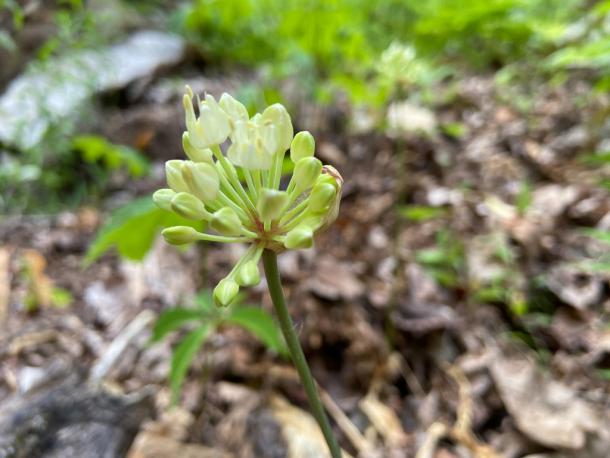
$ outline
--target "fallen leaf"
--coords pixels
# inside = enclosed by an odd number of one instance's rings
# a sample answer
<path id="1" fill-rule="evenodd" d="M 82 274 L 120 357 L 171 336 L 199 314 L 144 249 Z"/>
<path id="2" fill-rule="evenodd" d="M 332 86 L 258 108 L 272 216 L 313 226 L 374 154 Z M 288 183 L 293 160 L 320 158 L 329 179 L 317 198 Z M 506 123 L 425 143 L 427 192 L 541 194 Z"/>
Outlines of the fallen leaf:
<path id="1" fill-rule="evenodd" d="M 610 447 L 610 432 L 607 427 L 609 419 L 604 419 L 594 406 L 580 397 L 573 389 L 553 379 L 547 374 L 541 372 L 534 361 L 525 356 L 513 357 L 505 357 L 498 355 L 490 368 L 493 379 L 501 398 L 520 431 L 539 444 L 554 448 L 579 450 L 585 447 L 587 434 L 598 435 L 608 441 Z"/>

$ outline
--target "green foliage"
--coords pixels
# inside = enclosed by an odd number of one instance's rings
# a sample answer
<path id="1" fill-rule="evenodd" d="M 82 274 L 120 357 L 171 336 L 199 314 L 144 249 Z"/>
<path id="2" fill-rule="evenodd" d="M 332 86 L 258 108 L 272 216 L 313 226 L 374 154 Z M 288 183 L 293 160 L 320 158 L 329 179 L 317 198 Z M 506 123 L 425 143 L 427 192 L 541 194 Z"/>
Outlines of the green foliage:
<path id="1" fill-rule="evenodd" d="M 164 311 L 158 319 L 153 330 L 152 341 L 157 342 L 166 337 L 171 333 L 186 325 L 192 325 L 193 329 L 184 336 L 174 348 L 169 377 L 173 400 L 175 404 L 179 399 L 182 384 L 190 366 L 199 349 L 203 346 L 207 338 L 221 326 L 226 324 L 239 326 L 247 330 L 259 339 L 269 349 L 283 356 L 287 356 L 287 350 L 280 332 L 273 319 L 268 313 L 256 306 L 242 304 L 239 298 L 228 308 L 218 308 L 213 305 L 213 299 L 210 291 L 202 291 L 196 298 L 197 308 L 175 308 Z"/>
<path id="2" fill-rule="evenodd" d="M 285 344 L 278 332 L 277 327 L 272 317 L 263 310 L 258 307 L 250 306 L 233 307 L 230 314 L 226 316 L 226 322 L 232 324 L 243 327 L 258 337 L 266 346 L 277 353 L 282 354 L 285 352 Z"/>
<path id="3" fill-rule="evenodd" d="M 398 207 L 398 214 L 402 217 L 410 221 L 417 222 L 422 222 L 438 218 L 446 215 L 448 211 L 444 208 L 427 206 L 413 205 L 406 205 Z"/>
<path id="4" fill-rule="evenodd" d="M 599 89 L 605 89 L 610 77 L 610 39 L 607 28 L 607 22 L 610 17 L 610 0 L 605 0 L 596 4 L 586 16 L 582 18 L 579 25 L 582 29 L 581 35 L 567 45 L 559 49 L 546 60 L 551 69 L 588 69 L 596 71 L 602 77 L 602 83 Z"/>
<path id="5" fill-rule="evenodd" d="M 575 266 L 583 271 L 589 273 L 605 273 L 610 272 L 610 252 L 601 255 L 596 259 L 588 259 L 580 262 Z M 606 245 L 610 248 L 610 231 L 603 230 L 599 229 L 587 228 L 582 231 L 582 233 Z"/>
<path id="6" fill-rule="evenodd" d="M 497 68 L 522 59 L 531 60 L 534 55 L 543 58 L 556 49 L 557 42 L 584 3 L 580 0 L 432 0 L 424 2 L 345 0 L 238 0 L 227 2 L 216 0 L 195 0 L 181 10 L 174 19 L 176 29 L 190 39 L 208 59 L 215 61 L 253 65 L 265 64 L 269 75 L 274 78 L 298 75 L 301 87 L 306 86 L 322 100 L 331 100 L 333 89 L 343 89 L 354 101 L 381 104 L 392 92 L 381 56 L 391 43 L 403 43 L 415 51 L 412 65 L 403 67 L 402 75 L 412 83 L 427 85 L 440 77 L 429 71 L 443 62 L 478 68 Z"/>
<path id="7" fill-rule="evenodd" d="M 83 159 L 88 163 L 93 164 L 101 164 L 106 171 L 113 171 L 125 167 L 132 177 L 140 177 L 146 174 L 149 170 L 149 166 L 148 162 L 140 153 L 133 149 L 122 145 L 116 145 L 97 135 L 82 135 L 72 138 L 72 147 L 81 154 Z"/>
<path id="8" fill-rule="evenodd" d="M 187 334 L 175 348 L 172 357 L 169 378 L 173 401 L 175 404 L 178 400 L 182 384 L 194 357 L 201 346 L 212 330 L 212 323 L 201 323 L 198 328 Z"/>
<path id="9" fill-rule="evenodd" d="M 415 260 L 420 264 L 442 285 L 448 287 L 455 287 L 459 286 L 464 266 L 464 250 L 461 242 L 447 231 L 443 230 L 438 232 L 437 237 L 437 242 L 435 247 L 420 250 L 415 253 Z"/>
<path id="10" fill-rule="evenodd" d="M 173 213 L 162 210 L 157 207 L 150 197 L 143 197 L 132 202 L 114 212 L 107 223 L 102 227 L 91 244 L 85 257 L 85 264 L 90 264 L 111 248 L 116 248 L 122 257 L 132 260 L 142 260 L 151 248 L 155 239 L 163 228 L 178 225 L 195 227 L 198 231 L 202 229 L 202 223 L 187 220 Z"/>

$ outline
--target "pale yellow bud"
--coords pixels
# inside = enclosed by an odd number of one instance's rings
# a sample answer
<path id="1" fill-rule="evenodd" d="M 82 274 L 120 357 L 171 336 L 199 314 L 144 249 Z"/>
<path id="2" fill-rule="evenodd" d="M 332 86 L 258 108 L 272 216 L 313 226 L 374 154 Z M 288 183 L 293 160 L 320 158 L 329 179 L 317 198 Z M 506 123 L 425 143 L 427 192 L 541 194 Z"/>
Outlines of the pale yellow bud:
<path id="1" fill-rule="evenodd" d="M 167 242 L 173 245 L 181 245 L 195 242 L 195 241 L 199 240 L 199 234 L 194 228 L 187 226 L 176 226 L 167 228 L 162 231 L 163 236 Z"/>
<path id="2" fill-rule="evenodd" d="M 284 243 L 284 246 L 288 249 L 300 249 L 309 248 L 313 246 L 313 232 L 312 228 L 306 225 L 300 225 L 287 233 Z"/>
<path id="3" fill-rule="evenodd" d="M 337 193 L 335 187 L 327 183 L 318 183 L 313 188 L 309 197 L 308 208 L 311 212 L 317 213 L 326 211 L 333 203 Z"/>
<path id="4" fill-rule="evenodd" d="M 310 157 L 314 155 L 315 147 L 315 140 L 313 136 L 307 131 L 302 131 L 297 133 L 292 141 L 290 148 L 290 154 L 291 160 L 295 163 L 304 158 Z"/>
<path id="5" fill-rule="evenodd" d="M 170 160 L 165 163 L 166 178 L 168 186 L 176 192 L 187 192 L 188 188 L 182 176 L 182 166 L 185 161 L 179 160 Z"/>
<path id="6" fill-rule="evenodd" d="M 194 220 L 200 220 L 209 219 L 210 215 L 206 210 L 204 205 L 198 198 L 191 194 L 186 192 L 180 192 L 174 196 L 171 202 L 171 208 L 174 212 L 187 219 Z"/>
<path id="7" fill-rule="evenodd" d="M 227 306 L 234 300 L 237 295 L 239 291 L 239 285 L 235 281 L 231 279 L 225 278 L 218 283 L 213 292 L 213 296 L 216 303 L 221 306 Z"/>
<path id="8" fill-rule="evenodd" d="M 153 199 L 156 205 L 160 208 L 164 210 L 171 211 L 171 201 L 176 194 L 172 189 L 158 189 L 153 195 Z"/>
<path id="9" fill-rule="evenodd" d="M 272 124 L 275 128 L 275 133 L 277 141 L 278 152 L 285 152 L 290 147 L 293 137 L 293 128 L 290 116 L 283 105 L 276 103 L 265 109 L 261 117 L 261 121 L 265 124 Z"/>
<path id="10" fill-rule="evenodd" d="M 210 223 L 211 228 L 218 232 L 220 234 L 227 236 L 236 236 L 240 235 L 242 228 L 242 224 L 236 212 L 231 207 L 223 207 L 212 214 L 212 217 Z"/>
<path id="11" fill-rule="evenodd" d="M 263 221 L 271 221 L 281 216 L 287 205 L 289 200 L 288 194 L 284 191 L 275 190 L 275 189 L 262 188 L 257 203 L 257 210 Z"/>
<path id="12" fill-rule="evenodd" d="M 205 203 L 211 202 L 215 200 L 218 194 L 220 183 L 218 172 L 212 164 L 206 163 L 195 163 L 187 160 L 182 167 L 182 176 L 190 192 Z"/>
<path id="13" fill-rule="evenodd" d="M 297 162 L 294 169 L 292 180 L 294 180 L 297 191 L 301 192 L 308 189 L 313 186 L 320 174 L 322 169 L 322 165 L 321 161 L 314 157 L 304 157 Z"/>
<path id="14" fill-rule="evenodd" d="M 241 267 L 237 273 L 236 278 L 236 282 L 241 286 L 254 286 L 260 282 L 260 272 L 257 264 L 253 259 L 244 263 Z"/>

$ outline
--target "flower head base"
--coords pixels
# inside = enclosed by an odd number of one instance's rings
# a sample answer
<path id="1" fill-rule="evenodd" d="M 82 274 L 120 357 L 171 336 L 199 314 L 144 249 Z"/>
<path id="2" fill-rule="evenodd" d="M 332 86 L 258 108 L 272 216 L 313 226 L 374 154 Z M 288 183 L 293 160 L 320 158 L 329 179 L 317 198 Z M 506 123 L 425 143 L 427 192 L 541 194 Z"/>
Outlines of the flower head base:
<path id="1" fill-rule="evenodd" d="M 309 132 L 300 132 L 295 135 L 289 114 L 281 104 L 275 104 L 250 118 L 245 107 L 228 94 L 223 94 L 218 102 L 209 94 L 202 102 L 188 87 L 183 99 L 186 116 L 187 129 L 182 138 L 183 148 L 189 160 L 171 160 L 166 163 L 166 177 L 169 188 L 154 192 L 153 199 L 160 208 L 174 212 L 188 219 L 206 221 L 213 233 L 204 233 L 187 226 L 178 226 L 165 229 L 163 234 L 169 244 L 181 245 L 197 241 L 234 242 L 248 243 L 250 247 L 230 272 L 215 288 L 214 297 L 219 305 L 228 305 L 238 294 L 239 288 L 258 284 L 260 280 L 258 263 L 265 248 L 280 252 L 286 249 L 311 248 L 316 233 L 330 225 L 337 217 L 343 180 L 338 172 L 331 166 L 325 166 L 314 156 L 315 140 Z M 287 149 L 294 164 L 294 173 L 285 189 L 280 188 L 282 166 Z M 221 148 L 227 140 L 231 140 L 225 154 Z M 194 103 L 199 111 L 195 113 Z"/>

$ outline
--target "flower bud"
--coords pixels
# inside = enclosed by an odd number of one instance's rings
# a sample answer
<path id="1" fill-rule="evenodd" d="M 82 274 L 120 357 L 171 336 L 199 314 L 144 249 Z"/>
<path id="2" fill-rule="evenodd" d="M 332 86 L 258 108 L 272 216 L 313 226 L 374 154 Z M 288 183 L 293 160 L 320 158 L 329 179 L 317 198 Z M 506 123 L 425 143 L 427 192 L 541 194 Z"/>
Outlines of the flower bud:
<path id="1" fill-rule="evenodd" d="M 302 131 L 297 133 L 292 141 L 290 148 L 290 154 L 291 160 L 295 163 L 304 158 L 313 156 L 315 148 L 315 140 L 311 133 L 307 131 Z"/>
<path id="2" fill-rule="evenodd" d="M 237 295 L 239 291 L 239 286 L 234 280 L 227 278 L 221 280 L 214 289 L 213 294 L 214 299 L 217 305 L 223 306 L 227 306 L 234 300 Z"/>
<path id="3" fill-rule="evenodd" d="M 284 241 L 284 246 L 288 249 L 298 249 L 311 248 L 313 245 L 313 232 L 312 228 L 306 225 L 300 225 L 288 232 Z"/>
<path id="4" fill-rule="evenodd" d="M 277 103 L 266 108 L 262 114 L 261 121 L 265 124 L 270 124 L 274 125 L 278 143 L 278 152 L 285 152 L 290 147 L 293 137 L 293 128 L 290 116 L 283 105 Z"/>
<path id="5" fill-rule="evenodd" d="M 163 236 L 167 242 L 173 245 L 181 245 L 191 243 L 199 240 L 199 233 L 193 228 L 189 226 L 175 226 L 167 228 L 162 231 Z"/>
<path id="6" fill-rule="evenodd" d="M 333 202 L 336 196 L 337 192 L 333 185 L 326 183 L 318 183 L 313 188 L 309 197 L 308 210 L 315 213 L 326 211 Z"/>
<path id="7" fill-rule="evenodd" d="M 236 282 L 241 286 L 254 286 L 260 282 L 260 273 L 257 262 L 251 260 L 244 263 L 239 270 L 236 275 Z"/>
<path id="8" fill-rule="evenodd" d="M 297 162 L 295 166 L 292 178 L 295 183 L 297 192 L 301 192 L 313 186 L 321 172 L 322 168 L 322 164 L 321 161 L 314 157 L 304 157 Z"/>
<path id="9" fill-rule="evenodd" d="M 160 208 L 167 211 L 171 211 L 171 201 L 176 194 L 172 189 L 158 189 L 153 195 L 153 199 L 156 205 Z"/>
<path id="10" fill-rule="evenodd" d="M 181 170 L 184 161 L 180 160 L 170 160 L 165 163 L 166 180 L 169 187 L 176 192 L 188 192 L 188 187 L 184 181 Z"/>
<path id="11" fill-rule="evenodd" d="M 223 93 L 219 101 L 220 106 L 228 116 L 232 124 L 233 122 L 240 121 L 248 121 L 249 117 L 248 112 L 245 106 L 230 95 L 226 93 Z"/>
<path id="12" fill-rule="evenodd" d="M 289 197 L 286 192 L 267 188 L 262 188 L 257 203 L 257 210 L 261 218 L 264 222 L 271 221 L 279 217 L 283 212 L 288 203 Z"/>
<path id="13" fill-rule="evenodd" d="M 194 220 L 198 220 L 209 219 L 209 214 L 206 210 L 204 204 L 195 196 L 186 192 L 180 192 L 174 196 L 171 202 L 171 208 L 174 212 L 187 219 Z"/>
<path id="14" fill-rule="evenodd" d="M 214 201 L 218 195 L 219 187 L 219 176 L 215 167 L 209 163 L 197 163 L 186 160 L 182 167 L 182 176 L 188 187 L 190 193 L 201 199 L 204 203 L 208 203 Z"/>
<path id="15" fill-rule="evenodd" d="M 242 224 L 236 212 L 231 207 L 223 207 L 212 214 L 210 225 L 212 228 L 220 234 L 228 236 L 236 236 L 241 234 Z"/>
<path id="16" fill-rule="evenodd" d="M 190 141 L 188 132 L 184 132 L 182 138 L 182 145 L 185 152 L 187 156 L 191 161 L 196 162 L 202 162 L 213 163 L 213 158 L 212 160 L 213 155 L 212 151 L 208 148 L 196 148 Z"/>

